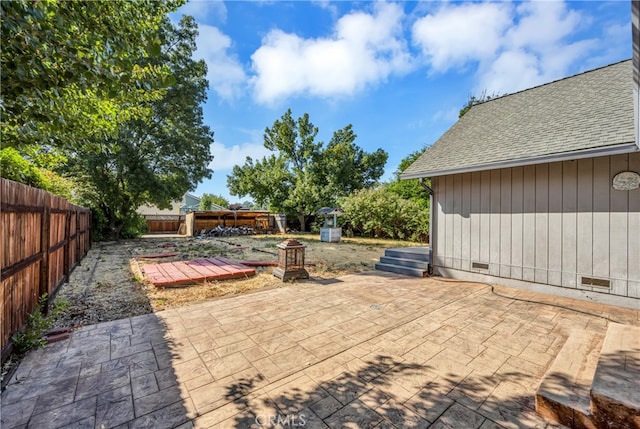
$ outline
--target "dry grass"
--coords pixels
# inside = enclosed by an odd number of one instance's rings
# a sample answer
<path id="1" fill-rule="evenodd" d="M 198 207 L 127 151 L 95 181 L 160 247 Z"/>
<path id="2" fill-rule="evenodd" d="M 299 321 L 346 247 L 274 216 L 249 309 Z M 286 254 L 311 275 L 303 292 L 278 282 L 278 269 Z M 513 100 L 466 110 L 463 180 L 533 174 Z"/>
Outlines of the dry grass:
<path id="1" fill-rule="evenodd" d="M 248 278 L 209 282 L 176 288 L 156 288 L 146 280 L 142 268 L 143 264 L 221 256 L 235 261 L 250 260 L 277 261 L 277 244 L 288 238 L 295 238 L 306 246 L 306 262 L 314 264 L 306 267 L 312 281 L 372 270 L 386 248 L 407 246 L 415 244 L 400 241 L 354 238 L 345 238 L 339 243 L 321 243 L 317 234 L 297 234 L 230 237 L 218 239 L 176 238 L 147 238 L 109 243 L 96 243 L 80 266 L 72 273 L 69 283 L 62 286 L 59 295 L 71 302 L 71 307 L 57 322 L 58 326 L 82 325 L 124 318 L 211 299 L 226 295 L 240 294 L 269 288 L 290 286 L 274 276 L 272 267 L 257 268 L 255 276 Z M 141 255 L 165 252 L 178 253 L 174 258 L 151 259 L 140 259 Z M 164 244 L 175 244 L 175 247 L 164 248 Z"/>
<path id="2" fill-rule="evenodd" d="M 277 261 L 277 244 L 288 238 L 294 238 L 304 244 L 306 261 L 312 265 L 306 266 L 312 281 L 316 278 L 334 278 L 342 275 L 373 270 L 374 266 L 386 248 L 412 245 L 406 242 L 387 240 L 378 240 L 362 238 L 345 238 L 339 243 L 320 242 L 318 235 L 303 234 L 270 236 L 269 235 L 230 237 L 205 239 L 185 238 L 178 240 L 176 251 L 181 254 L 176 258 L 150 261 L 137 261 L 138 266 L 148 263 L 156 263 L 180 259 L 194 259 L 203 257 L 222 256 L 235 261 L 252 260 Z M 257 268 L 255 276 L 243 279 L 227 280 L 201 283 L 175 288 L 156 288 L 145 281 L 147 294 L 154 309 L 159 310 L 201 301 L 225 295 L 244 293 L 260 289 L 287 286 L 281 280 L 272 275 L 273 267 Z M 144 278 L 142 269 L 136 272 L 138 278 Z"/>

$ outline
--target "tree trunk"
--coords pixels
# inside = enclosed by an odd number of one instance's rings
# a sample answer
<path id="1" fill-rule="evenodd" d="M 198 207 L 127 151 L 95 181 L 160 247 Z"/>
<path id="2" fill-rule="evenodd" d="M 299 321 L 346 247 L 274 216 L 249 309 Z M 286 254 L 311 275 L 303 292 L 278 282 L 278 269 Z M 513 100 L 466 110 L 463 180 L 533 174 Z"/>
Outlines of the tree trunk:
<path id="1" fill-rule="evenodd" d="M 300 224 L 301 232 L 306 232 L 306 225 L 305 220 L 306 222 L 306 217 L 304 213 L 299 213 L 298 215 Z"/>

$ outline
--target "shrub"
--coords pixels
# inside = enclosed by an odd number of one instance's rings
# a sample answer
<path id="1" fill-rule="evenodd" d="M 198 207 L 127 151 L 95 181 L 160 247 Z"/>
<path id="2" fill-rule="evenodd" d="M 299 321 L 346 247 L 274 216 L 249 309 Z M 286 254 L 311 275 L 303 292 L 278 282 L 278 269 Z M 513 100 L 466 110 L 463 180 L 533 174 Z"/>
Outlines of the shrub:
<path id="1" fill-rule="evenodd" d="M 66 299 L 58 298 L 52 306 L 47 316 L 42 313 L 47 303 L 48 294 L 43 294 L 38 300 L 38 304 L 35 310 L 27 316 L 25 327 L 23 331 L 14 333 L 12 339 L 14 349 L 17 354 L 23 354 L 34 348 L 40 347 L 46 344 L 45 336 L 46 332 L 52 328 L 53 322 L 60 313 L 66 311 L 71 304 Z"/>
<path id="2" fill-rule="evenodd" d="M 401 239 L 413 241 L 427 241 L 429 226 L 429 211 L 416 201 L 404 199 L 384 186 L 374 189 L 362 189 L 341 200 L 341 206 L 345 213 L 341 220 L 345 228 L 357 234 L 371 237 Z"/>

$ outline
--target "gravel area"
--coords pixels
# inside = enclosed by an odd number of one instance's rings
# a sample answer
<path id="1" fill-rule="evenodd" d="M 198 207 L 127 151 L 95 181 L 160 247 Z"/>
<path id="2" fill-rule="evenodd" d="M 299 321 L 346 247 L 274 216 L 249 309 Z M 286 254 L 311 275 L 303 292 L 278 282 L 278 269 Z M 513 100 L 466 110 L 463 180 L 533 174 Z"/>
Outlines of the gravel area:
<path id="1" fill-rule="evenodd" d="M 126 240 L 128 241 L 95 243 L 87 255 L 75 269 L 70 276 L 69 282 L 61 286 L 56 297 L 66 299 L 69 303 L 69 307 L 55 322 L 56 327 L 65 327 L 92 324 L 135 316 L 149 313 L 153 311 L 148 295 L 147 287 L 136 279 L 130 268 L 130 260 L 137 246 L 138 240 Z"/>

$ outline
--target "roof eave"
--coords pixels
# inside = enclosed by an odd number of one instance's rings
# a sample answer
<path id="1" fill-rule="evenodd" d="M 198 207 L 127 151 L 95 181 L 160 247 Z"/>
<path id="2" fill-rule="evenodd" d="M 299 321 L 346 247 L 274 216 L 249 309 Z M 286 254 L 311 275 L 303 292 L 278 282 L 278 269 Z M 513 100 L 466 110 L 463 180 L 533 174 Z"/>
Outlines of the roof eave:
<path id="1" fill-rule="evenodd" d="M 523 166 L 579 159 L 630 153 L 640 151 L 635 142 L 630 142 L 616 145 L 585 149 L 584 150 L 544 155 L 534 157 L 519 159 L 499 161 L 485 164 L 449 169 L 401 174 L 400 179 L 404 180 L 428 177 L 433 177 L 465 173 Z"/>

